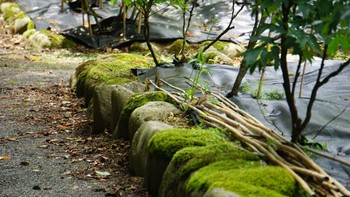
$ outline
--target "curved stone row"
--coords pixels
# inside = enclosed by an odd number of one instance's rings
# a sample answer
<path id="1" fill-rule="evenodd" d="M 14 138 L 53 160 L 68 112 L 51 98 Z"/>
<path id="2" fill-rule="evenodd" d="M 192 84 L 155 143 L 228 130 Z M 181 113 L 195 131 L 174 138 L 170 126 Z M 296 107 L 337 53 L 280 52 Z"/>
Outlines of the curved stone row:
<path id="1" fill-rule="evenodd" d="M 85 78 L 84 82 L 74 86 L 84 92 L 81 96 L 89 95 L 86 105 L 93 105 L 92 109 L 94 124 L 94 132 L 101 132 L 107 129 L 112 132 L 114 137 L 131 139 L 131 156 L 130 160 L 131 170 L 134 175 L 144 177 L 145 184 L 153 196 L 221 196 L 287 196 L 304 195 L 295 180 L 285 169 L 275 166 L 267 165 L 256 155 L 241 147 L 239 143 L 231 142 L 224 132 L 215 129 L 189 128 L 181 128 L 174 122 L 170 124 L 167 120 L 169 116 L 175 116 L 182 112 L 175 105 L 171 104 L 171 99 L 162 92 L 144 92 L 144 84 L 135 81 L 125 83 L 111 84 L 100 81 L 86 79 L 95 77 L 84 70 L 91 68 L 87 66 L 79 68 L 74 81 L 81 81 L 80 77 Z"/>

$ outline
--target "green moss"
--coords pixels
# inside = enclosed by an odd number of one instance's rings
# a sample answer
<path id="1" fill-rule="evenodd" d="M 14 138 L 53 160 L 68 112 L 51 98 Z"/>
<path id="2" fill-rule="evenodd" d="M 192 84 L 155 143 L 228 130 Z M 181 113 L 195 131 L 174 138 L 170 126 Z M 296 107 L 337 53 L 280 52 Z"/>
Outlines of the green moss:
<path id="1" fill-rule="evenodd" d="M 190 147 L 183 149 L 179 151 L 173 156 L 172 161 L 175 165 L 179 167 L 178 171 L 180 174 L 180 176 L 186 176 L 195 170 L 200 168 L 215 161 L 232 159 L 230 160 L 244 160 L 257 161 L 260 159 L 256 155 L 230 143 L 221 143 L 202 147 Z"/>
<path id="2" fill-rule="evenodd" d="M 212 45 L 219 51 L 223 51 L 226 46 L 228 46 L 228 43 L 226 42 L 218 41 Z"/>
<path id="3" fill-rule="evenodd" d="M 8 4 L 4 9 L 4 11 L 3 16 L 6 22 L 10 22 L 17 18 L 17 15 L 20 15 L 18 16 L 25 14 L 23 11 L 21 11 L 18 5 L 14 3 L 8 3 Z"/>
<path id="4" fill-rule="evenodd" d="M 63 48 L 63 46 L 65 42 L 66 38 L 63 36 L 52 31 L 48 30 L 42 30 L 39 32 L 48 36 L 51 42 L 51 46 L 49 47 L 54 48 Z"/>
<path id="5" fill-rule="evenodd" d="M 290 173 L 286 170 L 280 167 L 272 166 L 262 166 L 258 167 L 254 166 L 244 165 L 237 166 L 237 162 L 220 161 L 209 165 L 195 172 L 188 182 L 186 188 L 188 192 L 199 190 L 203 190 L 205 191 L 217 187 L 221 187 L 227 190 L 232 191 L 242 196 L 293 196 L 297 188 L 296 186 L 296 182 Z"/>
<path id="6" fill-rule="evenodd" d="M 65 37 L 62 43 L 62 48 L 67 48 L 65 49 L 74 48 L 76 45 L 76 43 L 66 38 Z"/>
<path id="7" fill-rule="evenodd" d="M 213 129 L 202 129 L 196 128 L 188 129 L 174 128 L 176 129 L 171 129 L 158 132 L 152 136 L 148 143 L 149 152 L 152 154 L 157 155 L 161 157 L 170 158 L 178 151 L 186 147 L 195 146 L 204 146 L 212 144 L 221 143 L 226 141 L 222 133 L 217 130 Z"/>
<path id="8" fill-rule="evenodd" d="M 77 84 L 76 90 L 78 96 L 83 96 L 87 90 L 87 87 L 92 87 L 97 84 L 103 83 L 110 84 L 115 84 L 124 83 L 136 80 L 136 77 L 132 74 L 131 69 L 134 68 L 149 68 L 153 66 L 153 63 L 151 59 L 140 55 L 120 53 L 118 54 L 106 55 L 98 57 L 96 60 L 92 60 L 85 62 L 76 68 Z"/>
<path id="9" fill-rule="evenodd" d="M 216 41 L 218 42 L 215 42 L 212 46 L 217 49 L 217 50 L 221 52 L 221 50 L 222 52 L 224 48 L 229 45 L 229 43 L 221 41 Z M 201 44 L 200 46 L 204 47 L 210 44 L 212 42 L 210 41 L 206 41 L 202 43 Z"/>
<path id="10" fill-rule="evenodd" d="M 23 35 L 26 39 L 30 39 L 28 38 L 36 32 L 36 30 L 34 29 L 30 29 L 26 30 L 23 34 Z"/>
<path id="11" fill-rule="evenodd" d="M 235 165 L 250 166 L 260 166 L 259 159 L 256 155 L 243 149 L 238 146 L 228 142 L 225 142 L 217 144 L 199 147 L 188 147 L 180 150 L 175 153 L 163 177 L 163 183 L 160 192 L 163 194 L 160 196 L 169 196 L 173 193 L 182 194 L 184 191 L 183 184 L 187 178 L 190 174 L 199 169 L 212 163 L 219 161 L 224 161 L 228 163 L 234 161 L 235 161 Z M 174 187 L 174 185 L 178 185 L 178 187 Z"/>
<path id="12" fill-rule="evenodd" d="M 183 40 L 181 39 L 179 39 L 175 41 L 170 45 L 170 47 L 168 51 L 169 54 L 180 54 L 182 49 L 183 44 Z M 188 50 L 189 49 L 189 45 L 186 41 L 185 46 L 185 50 Z"/>
<path id="13" fill-rule="evenodd" d="M 30 20 L 27 25 L 27 31 L 30 30 L 35 29 L 35 25 L 33 20 Z"/>

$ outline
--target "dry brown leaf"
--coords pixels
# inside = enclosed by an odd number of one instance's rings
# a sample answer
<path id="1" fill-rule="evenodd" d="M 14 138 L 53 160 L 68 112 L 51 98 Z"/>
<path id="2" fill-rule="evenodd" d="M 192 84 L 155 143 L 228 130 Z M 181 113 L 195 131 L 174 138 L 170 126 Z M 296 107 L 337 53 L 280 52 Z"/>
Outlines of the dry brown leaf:
<path id="1" fill-rule="evenodd" d="M 12 158 L 9 156 L 0 156 L 0 160 L 10 160 Z"/>
<path id="2" fill-rule="evenodd" d="M 41 148 L 46 149 L 50 146 L 48 145 L 39 145 L 38 148 Z"/>
<path id="3" fill-rule="evenodd" d="M 13 137 L 12 138 L 8 138 L 9 141 L 17 141 L 17 138 Z"/>

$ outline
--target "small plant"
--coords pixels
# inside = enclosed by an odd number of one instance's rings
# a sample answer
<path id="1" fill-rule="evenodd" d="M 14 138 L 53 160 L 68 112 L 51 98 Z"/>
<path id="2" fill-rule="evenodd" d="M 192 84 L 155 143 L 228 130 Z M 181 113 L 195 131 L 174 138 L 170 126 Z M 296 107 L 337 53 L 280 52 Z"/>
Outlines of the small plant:
<path id="1" fill-rule="evenodd" d="M 188 62 L 193 64 L 193 68 L 196 70 L 193 79 L 192 89 L 190 89 L 186 90 L 186 100 L 193 101 L 193 97 L 196 91 L 196 85 L 199 84 L 200 80 L 200 77 L 203 72 L 208 73 L 209 71 L 209 69 L 208 68 L 203 66 L 207 60 L 205 56 L 202 54 L 204 53 L 203 48 L 200 48 L 199 51 L 198 55 L 193 59 Z M 192 72 L 191 75 L 192 77 Z"/>
<path id="2" fill-rule="evenodd" d="M 270 100 L 282 100 L 284 97 L 285 96 L 283 91 L 282 91 L 277 88 L 273 90 L 268 92 L 263 93 L 263 99 Z"/>
<path id="3" fill-rule="evenodd" d="M 246 94 L 250 94 L 253 97 L 258 99 L 271 100 L 280 100 L 284 99 L 285 95 L 284 92 L 277 88 L 270 91 L 265 92 L 263 91 L 258 97 L 258 90 L 252 88 L 252 84 L 251 81 L 247 80 L 247 81 L 243 83 L 241 91 Z"/>
<path id="4" fill-rule="evenodd" d="M 15 81 L 12 81 L 12 80 L 7 83 L 10 85 L 14 85 L 19 84 Z"/>

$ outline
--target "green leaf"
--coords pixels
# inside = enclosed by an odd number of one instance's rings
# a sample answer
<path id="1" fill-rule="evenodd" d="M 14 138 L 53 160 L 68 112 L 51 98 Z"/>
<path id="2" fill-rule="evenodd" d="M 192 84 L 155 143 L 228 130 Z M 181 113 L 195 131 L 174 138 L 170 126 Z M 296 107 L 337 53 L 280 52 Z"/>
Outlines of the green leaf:
<path id="1" fill-rule="evenodd" d="M 338 49 L 339 44 L 339 40 L 338 37 L 336 37 L 330 41 L 328 45 L 327 51 L 327 55 L 332 55 L 336 53 Z"/>
<path id="2" fill-rule="evenodd" d="M 241 54 L 244 56 L 244 60 L 248 66 L 249 66 L 255 63 L 256 62 L 257 62 L 262 50 L 265 47 L 260 46 L 255 48 L 254 48 L 243 53 Z"/>
<path id="3" fill-rule="evenodd" d="M 348 51 L 350 47 L 350 36 L 343 36 L 338 39 L 340 39 L 340 43 L 341 47 L 343 50 L 344 51 Z"/>
<path id="4" fill-rule="evenodd" d="M 314 51 L 319 52 L 321 51 L 320 46 L 318 42 L 316 37 L 312 34 L 308 36 L 310 37 L 309 38 L 308 41 L 309 45 Z"/>

